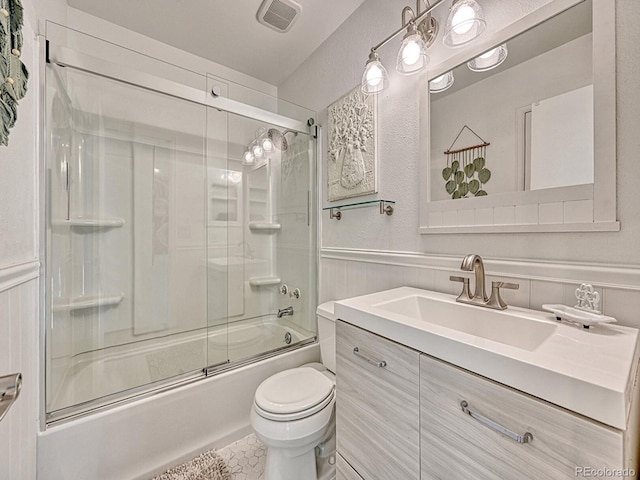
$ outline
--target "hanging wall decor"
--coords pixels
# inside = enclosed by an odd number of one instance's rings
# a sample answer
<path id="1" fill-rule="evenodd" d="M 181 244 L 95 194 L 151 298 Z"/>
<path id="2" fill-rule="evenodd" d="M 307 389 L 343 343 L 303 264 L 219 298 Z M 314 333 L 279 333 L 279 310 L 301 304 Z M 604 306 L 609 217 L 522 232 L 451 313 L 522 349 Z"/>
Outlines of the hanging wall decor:
<path id="1" fill-rule="evenodd" d="M 359 86 L 330 106 L 328 110 L 328 137 L 329 141 L 328 176 L 328 200 L 333 201 L 377 192 L 377 180 L 376 176 L 377 160 L 376 138 L 377 134 L 377 117 L 375 97 L 364 95 Z"/>
<path id="2" fill-rule="evenodd" d="M 26 67 L 20 59 L 23 43 L 22 29 L 23 21 L 23 7 L 20 0 L 0 0 L 0 127 L 0 145 L 8 146 L 9 130 L 16 124 L 18 102 L 26 95 L 27 89 L 28 72 Z"/>
<path id="3" fill-rule="evenodd" d="M 451 146 L 443 153 L 446 155 L 447 165 L 442 171 L 442 175 L 445 181 L 445 190 L 454 199 L 464 198 L 474 196 L 486 196 L 487 193 L 483 186 L 491 179 L 491 172 L 486 166 L 486 149 L 490 144 L 483 139 L 465 124 L 454 140 Z M 455 144 L 465 129 L 469 130 L 472 134 L 480 140 L 480 143 L 471 146 L 454 149 Z"/>

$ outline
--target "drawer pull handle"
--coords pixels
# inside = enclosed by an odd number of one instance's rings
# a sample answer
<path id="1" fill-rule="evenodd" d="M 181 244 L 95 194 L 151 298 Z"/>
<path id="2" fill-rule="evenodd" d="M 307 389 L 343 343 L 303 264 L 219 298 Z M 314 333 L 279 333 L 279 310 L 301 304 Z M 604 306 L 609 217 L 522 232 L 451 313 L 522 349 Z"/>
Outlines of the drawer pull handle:
<path id="1" fill-rule="evenodd" d="M 470 416 L 484 425 L 509 437 L 519 443 L 530 443 L 533 439 L 533 435 L 529 432 L 525 432 L 524 435 L 520 435 L 510 430 L 486 417 L 472 411 L 468 408 L 469 406 L 467 401 L 463 400 L 460 404 L 462 411 Z"/>
<path id="2" fill-rule="evenodd" d="M 373 360 L 364 355 L 359 351 L 358 347 L 354 347 L 353 351 L 354 355 L 355 355 L 365 360 L 369 363 L 377 367 L 382 368 L 386 367 L 387 365 L 386 361 L 383 360 L 379 361 Z"/>

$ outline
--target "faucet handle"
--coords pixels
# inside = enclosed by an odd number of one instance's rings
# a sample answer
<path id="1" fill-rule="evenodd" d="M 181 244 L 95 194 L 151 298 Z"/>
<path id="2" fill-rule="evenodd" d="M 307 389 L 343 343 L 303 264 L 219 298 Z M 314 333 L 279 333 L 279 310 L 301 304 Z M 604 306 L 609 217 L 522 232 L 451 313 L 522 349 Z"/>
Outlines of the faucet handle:
<path id="1" fill-rule="evenodd" d="M 459 282 L 464 284 L 464 283 L 468 284 L 469 282 L 469 278 L 465 277 L 457 276 L 450 276 L 450 281 Z"/>
<path id="2" fill-rule="evenodd" d="M 469 278 L 465 277 L 457 276 L 450 276 L 450 281 L 459 282 L 463 284 L 463 288 L 462 291 L 458 297 L 457 301 L 460 300 L 469 300 L 471 297 L 469 289 Z"/>
<path id="3" fill-rule="evenodd" d="M 491 308 L 503 310 L 507 308 L 507 305 L 502 298 L 500 292 L 500 288 L 504 288 L 508 289 L 517 290 L 519 289 L 519 284 L 499 281 L 492 281 L 492 290 L 491 295 L 486 305 Z"/>
<path id="4" fill-rule="evenodd" d="M 517 290 L 519 289 L 519 284 L 499 281 L 492 281 L 492 289 L 495 288 L 503 288 Z"/>

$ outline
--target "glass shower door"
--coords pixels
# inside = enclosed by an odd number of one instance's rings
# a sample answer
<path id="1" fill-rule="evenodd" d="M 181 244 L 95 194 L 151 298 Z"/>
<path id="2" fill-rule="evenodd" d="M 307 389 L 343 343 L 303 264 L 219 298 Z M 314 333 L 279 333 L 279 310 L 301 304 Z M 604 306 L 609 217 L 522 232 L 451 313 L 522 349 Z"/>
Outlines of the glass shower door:
<path id="1" fill-rule="evenodd" d="M 306 132 L 290 131 L 280 126 L 229 113 L 225 117 L 227 128 L 226 165 L 221 157 L 209 180 L 209 218 L 226 220 L 225 224 L 209 224 L 209 256 L 210 275 L 226 276 L 226 291 L 212 290 L 211 286 L 221 282 L 210 283 L 209 294 L 210 307 L 209 358 L 221 360 L 218 345 L 226 344 L 229 363 L 248 361 L 279 350 L 299 345 L 315 338 L 316 266 L 316 220 L 313 215 L 315 194 L 315 143 Z M 226 319 L 211 317 L 215 309 L 211 302 L 219 302 L 223 294 L 227 300 Z M 210 128 L 221 120 L 221 112 L 209 108 L 208 121 Z M 222 243 L 226 232 L 227 258 L 216 255 Z M 213 149 L 209 148 L 210 163 Z"/>
<path id="2" fill-rule="evenodd" d="M 48 423 L 129 398 L 204 377 L 205 372 L 236 366 L 315 340 L 316 271 L 315 145 L 297 111 L 309 118 L 311 112 L 265 97 L 260 109 L 222 97 L 221 109 L 207 107 L 206 91 L 121 69 L 105 68 L 79 54 L 78 63 L 46 64 L 46 273 L 45 277 L 46 359 L 46 411 Z M 145 89 L 130 83 L 127 74 L 147 85 Z M 173 96 L 163 94 L 159 86 L 169 86 Z M 270 112 L 282 108 L 290 117 Z M 88 71 L 82 61 L 103 76 Z"/>
<path id="3" fill-rule="evenodd" d="M 205 190 L 210 170 L 205 152 L 206 107 L 74 69 L 46 65 L 48 205 L 47 246 L 47 329 L 46 410 L 50 418 L 71 408 L 109 402 L 124 394 L 130 395 L 167 381 L 201 375 L 203 367 L 211 364 L 207 342 L 208 277 L 207 194 Z M 226 318 L 226 301 L 215 302 L 215 318 Z M 213 355 L 227 358 L 225 343 L 210 351 Z M 226 196 L 226 191 L 216 191 L 215 196 Z"/>

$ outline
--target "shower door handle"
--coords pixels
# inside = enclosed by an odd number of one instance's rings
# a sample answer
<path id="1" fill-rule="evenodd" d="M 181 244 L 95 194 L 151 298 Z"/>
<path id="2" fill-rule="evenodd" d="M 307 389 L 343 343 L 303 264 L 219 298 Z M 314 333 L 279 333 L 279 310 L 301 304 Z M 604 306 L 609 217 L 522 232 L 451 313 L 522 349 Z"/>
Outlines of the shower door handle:
<path id="1" fill-rule="evenodd" d="M 20 393 L 22 384 L 22 377 L 21 373 L 17 373 L 0 377 L 0 422 L 4 417 L 9 409 L 17 399 Z"/>

